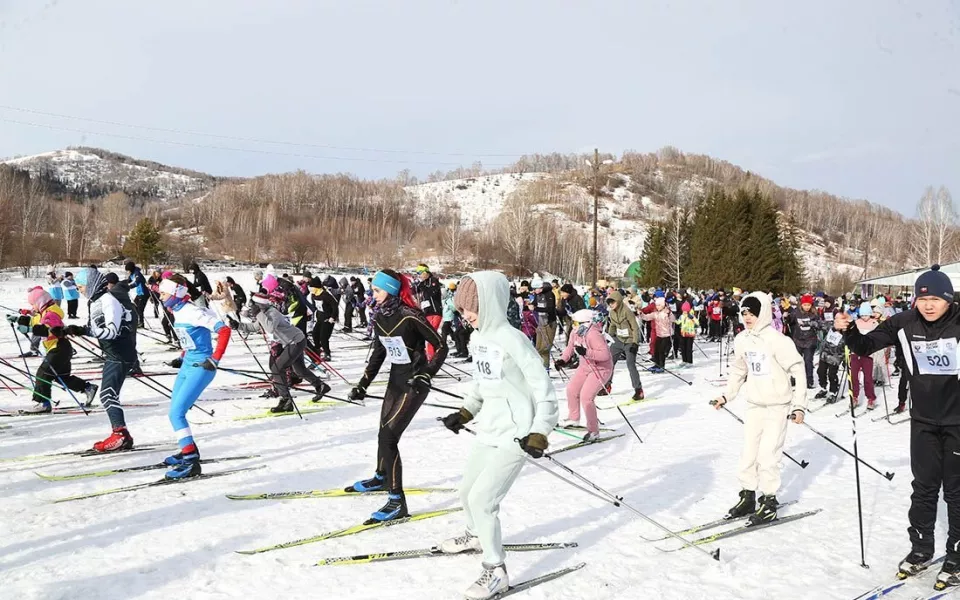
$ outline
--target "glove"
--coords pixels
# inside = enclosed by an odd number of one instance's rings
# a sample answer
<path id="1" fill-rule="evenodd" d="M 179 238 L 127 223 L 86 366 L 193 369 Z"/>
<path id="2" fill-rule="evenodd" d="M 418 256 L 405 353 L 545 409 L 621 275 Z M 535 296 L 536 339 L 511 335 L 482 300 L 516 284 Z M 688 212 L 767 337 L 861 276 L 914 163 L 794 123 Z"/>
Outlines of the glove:
<path id="1" fill-rule="evenodd" d="M 15 314 L 6 314 L 6 319 L 9 323 L 13 324 L 17 322 L 19 315 Z"/>
<path id="2" fill-rule="evenodd" d="M 16 330 L 25 335 L 29 334 L 30 332 L 30 327 L 27 325 L 17 325 Z"/>
<path id="3" fill-rule="evenodd" d="M 575 346 L 576 353 L 581 356 L 585 356 L 587 350 L 585 346 Z"/>
<path id="4" fill-rule="evenodd" d="M 568 366 L 568 362 L 561 359 L 557 359 L 554 361 L 554 365 L 556 369 L 564 369 Z"/>
<path id="5" fill-rule="evenodd" d="M 31 317 L 27 315 L 22 315 L 18 317 L 16 322 L 19 328 L 20 327 L 28 328 L 29 329 L 31 321 Z M 21 332 L 26 333 L 26 330 Z"/>
<path id="6" fill-rule="evenodd" d="M 194 367 L 200 366 L 201 367 L 208 371 L 216 371 L 218 366 L 218 361 L 211 357 L 200 363 L 193 363 Z"/>
<path id="7" fill-rule="evenodd" d="M 165 364 L 173 368 L 178 369 L 182 366 L 182 357 L 178 357 L 174 359 Z"/>
<path id="8" fill-rule="evenodd" d="M 462 429 L 464 424 L 472 420 L 473 416 L 470 412 L 463 408 L 460 408 L 458 412 L 451 413 L 442 419 L 443 424 L 456 435 Z"/>
<path id="9" fill-rule="evenodd" d="M 86 328 L 82 326 L 74 325 L 67 325 L 64 332 L 68 335 L 77 336 L 82 336 L 86 335 Z"/>
<path id="10" fill-rule="evenodd" d="M 228 325 L 231 329 L 235 330 L 239 329 L 240 323 L 240 322 L 233 318 L 228 316 L 227 319 Z"/>
<path id="11" fill-rule="evenodd" d="M 407 385 L 413 388 L 418 392 L 424 392 L 429 391 L 431 378 L 429 375 L 421 373 L 414 376 L 407 380 Z"/>
<path id="12" fill-rule="evenodd" d="M 348 395 L 348 399 L 354 401 L 359 401 L 364 399 L 366 395 L 365 389 L 359 386 L 357 386 L 352 389 Z"/>
<path id="13" fill-rule="evenodd" d="M 531 433 L 518 440 L 520 447 L 533 458 L 540 458 L 544 455 L 544 451 L 548 446 L 547 438 L 541 434 L 535 433 Z"/>
<path id="14" fill-rule="evenodd" d="M 634 343 L 629 346 L 629 349 L 633 354 L 637 354 L 639 350 L 639 345 L 636 343 Z"/>
<path id="15" fill-rule="evenodd" d="M 33 326 L 32 331 L 32 335 L 39 337 L 47 337 L 50 333 L 48 328 L 46 325 L 38 324 Z"/>

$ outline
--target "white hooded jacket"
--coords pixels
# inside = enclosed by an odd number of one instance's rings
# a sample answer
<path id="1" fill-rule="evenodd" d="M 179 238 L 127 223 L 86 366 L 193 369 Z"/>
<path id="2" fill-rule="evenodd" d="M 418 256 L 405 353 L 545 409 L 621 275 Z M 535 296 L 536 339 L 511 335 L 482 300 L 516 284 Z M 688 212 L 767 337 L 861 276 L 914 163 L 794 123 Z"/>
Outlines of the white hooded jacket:
<path id="1" fill-rule="evenodd" d="M 559 417 L 557 399 L 548 375 L 543 366 L 541 357 L 525 335 L 511 326 L 507 320 L 507 304 L 510 299 L 509 283 L 502 274 L 491 271 L 482 271 L 468 275 L 476 284 L 479 302 L 478 327 L 471 336 L 470 347 L 473 360 L 473 378 L 464 395 L 463 407 L 475 417 L 478 441 L 491 446 L 523 452 L 515 440 L 535 432 L 546 437 L 556 425 Z"/>
<path id="2" fill-rule="evenodd" d="M 807 386 L 803 358 L 798 352 L 793 341 L 772 327 L 771 297 L 763 292 L 754 292 L 747 297 L 756 297 L 761 303 L 761 312 L 753 329 L 746 329 L 735 337 L 734 344 L 735 359 L 731 364 L 727 387 L 724 395 L 729 402 L 743 389 L 748 403 L 762 406 L 791 405 L 791 411 L 798 409 L 807 410 Z M 795 379 L 795 386 L 791 390 L 790 376 Z"/>

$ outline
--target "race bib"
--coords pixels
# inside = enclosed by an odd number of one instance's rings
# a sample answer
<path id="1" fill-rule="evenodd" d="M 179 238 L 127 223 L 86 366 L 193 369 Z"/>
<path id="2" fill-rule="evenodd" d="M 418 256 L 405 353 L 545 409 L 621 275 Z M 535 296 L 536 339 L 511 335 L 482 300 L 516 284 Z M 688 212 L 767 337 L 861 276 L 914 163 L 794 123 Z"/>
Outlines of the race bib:
<path id="1" fill-rule="evenodd" d="M 474 365 L 474 377 L 480 380 L 498 382 L 502 380 L 502 372 L 503 354 L 501 349 L 492 345 L 482 344 L 478 344 L 473 347 Z"/>
<path id="2" fill-rule="evenodd" d="M 176 332 L 181 347 L 186 350 L 192 350 L 196 348 L 195 342 L 184 327 L 174 327 L 174 331 Z"/>
<path id="3" fill-rule="evenodd" d="M 630 332 L 629 328 L 617 328 L 616 332 L 618 337 L 628 337 Z"/>
<path id="4" fill-rule="evenodd" d="M 386 361 L 391 364 L 405 365 L 411 363 L 408 351 L 401 336 L 380 336 L 380 340 L 386 351 Z"/>
<path id="5" fill-rule="evenodd" d="M 810 318 L 802 318 L 797 320 L 799 327 L 801 331 L 810 331 Z"/>
<path id="6" fill-rule="evenodd" d="M 425 300 L 421 302 L 421 308 L 424 309 L 430 308 L 431 304 L 432 303 L 428 300 Z"/>
<path id="7" fill-rule="evenodd" d="M 826 321 L 833 321 L 834 319 L 834 313 L 832 312 L 824 312 L 823 319 Z"/>
<path id="8" fill-rule="evenodd" d="M 839 345 L 842 340 L 842 334 L 835 330 L 834 330 L 827 334 L 826 339 L 826 343 L 833 345 Z"/>
<path id="9" fill-rule="evenodd" d="M 911 341 L 911 347 L 918 366 L 919 373 L 925 375 L 957 375 L 960 369 L 958 369 L 957 340 L 951 338 L 931 341 Z"/>
<path id="10" fill-rule="evenodd" d="M 542 302 L 537 304 L 537 307 L 539 311 L 545 312 L 547 307 L 545 302 Z"/>
<path id="11" fill-rule="evenodd" d="M 769 376 L 770 372 L 769 359 L 765 353 L 749 351 L 745 353 L 745 357 L 749 372 L 750 375 L 757 376 Z"/>
<path id="12" fill-rule="evenodd" d="M 715 315 L 720 315 L 722 311 L 723 310 L 719 307 L 714 307 L 712 310 L 712 314 Z"/>

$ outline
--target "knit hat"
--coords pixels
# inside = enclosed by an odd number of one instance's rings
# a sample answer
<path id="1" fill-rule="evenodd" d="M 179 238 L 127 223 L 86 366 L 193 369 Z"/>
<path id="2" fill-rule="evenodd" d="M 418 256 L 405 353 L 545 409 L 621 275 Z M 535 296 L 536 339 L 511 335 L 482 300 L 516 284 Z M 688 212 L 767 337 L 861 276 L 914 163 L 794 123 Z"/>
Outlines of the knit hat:
<path id="1" fill-rule="evenodd" d="M 808 293 L 802 295 L 800 300 L 800 304 L 813 304 L 813 296 Z"/>
<path id="2" fill-rule="evenodd" d="M 949 302 L 953 302 L 953 296 L 954 292 L 951 280 L 947 275 L 940 270 L 940 265 L 934 264 L 929 271 L 925 272 L 919 276 L 915 283 L 915 297 L 933 296 L 941 298 Z"/>
<path id="3" fill-rule="evenodd" d="M 522 280 L 520 283 L 520 287 L 525 287 L 529 288 L 530 286 L 530 282 L 526 280 Z"/>
<path id="4" fill-rule="evenodd" d="M 560 293 L 566 293 L 571 295 L 575 295 L 576 291 L 573 285 L 569 283 L 565 283 L 560 288 Z"/>
<path id="5" fill-rule="evenodd" d="M 50 294 L 45 291 L 43 287 L 37 286 L 27 291 L 27 298 L 28 302 L 33 308 L 38 310 L 53 300 Z"/>
<path id="6" fill-rule="evenodd" d="M 479 313 L 479 297 L 476 283 L 469 276 L 462 278 L 454 296 L 454 308 L 463 315 L 467 311 L 474 313 Z"/>
<path id="7" fill-rule="evenodd" d="M 252 273 L 255 279 L 261 279 L 262 281 L 263 274 L 264 273 L 260 270 L 256 270 Z"/>
<path id="8" fill-rule="evenodd" d="M 863 317 L 868 317 L 873 315 L 873 309 L 869 302 L 862 302 L 859 307 L 857 312 L 858 316 Z"/>
<path id="9" fill-rule="evenodd" d="M 105 280 L 110 284 L 116 285 L 119 281 L 119 276 L 115 273 L 109 272 L 104 275 Z"/>
<path id="10" fill-rule="evenodd" d="M 665 296 L 664 292 L 662 290 L 658 290 L 654 293 L 654 297 L 657 298 L 664 298 Z"/>
<path id="11" fill-rule="evenodd" d="M 691 310 L 691 306 L 689 302 L 684 302 L 681 307 L 681 310 L 686 313 L 690 311 Z"/>
<path id="12" fill-rule="evenodd" d="M 268 295 L 258 293 L 254 293 L 251 297 L 252 302 L 261 305 L 269 305 L 273 303 Z"/>
<path id="13" fill-rule="evenodd" d="M 588 309 L 582 309 L 575 312 L 571 317 L 574 322 L 581 323 L 588 323 L 592 322 L 595 312 L 595 311 Z"/>
<path id="14" fill-rule="evenodd" d="M 159 284 L 159 292 L 168 294 L 177 298 L 183 298 L 187 293 L 187 288 L 171 279 L 165 279 Z"/>
<path id="15" fill-rule="evenodd" d="M 278 279 L 273 274 L 267 274 L 261 282 L 262 287 L 269 293 L 275 291 L 279 284 Z"/>
<path id="16" fill-rule="evenodd" d="M 313 276 L 308 283 L 308 288 L 318 288 L 322 289 L 323 285 L 322 280 L 317 276 Z"/>
<path id="17" fill-rule="evenodd" d="M 534 277 L 530 284 L 530 288 L 533 289 L 537 289 L 543 287 L 543 280 L 539 277 Z"/>
<path id="18" fill-rule="evenodd" d="M 741 307 L 741 312 L 744 310 L 748 310 L 754 317 L 759 317 L 762 309 L 761 302 L 757 297 L 753 296 L 747 296 L 743 301 Z"/>
<path id="19" fill-rule="evenodd" d="M 448 287 L 449 290 L 454 291 L 457 289 L 457 283 L 455 282 L 450 282 L 447 287 Z"/>

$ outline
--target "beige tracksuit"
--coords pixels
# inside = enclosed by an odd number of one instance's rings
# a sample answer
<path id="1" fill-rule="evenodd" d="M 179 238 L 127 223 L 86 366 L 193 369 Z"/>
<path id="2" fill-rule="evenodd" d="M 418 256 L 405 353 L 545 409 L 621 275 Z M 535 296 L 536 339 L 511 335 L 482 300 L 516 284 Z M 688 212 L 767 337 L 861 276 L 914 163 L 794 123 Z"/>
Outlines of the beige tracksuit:
<path id="1" fill-rule="evenodd" d="M 731 364 L 725 396 L 729 403 L 741 391 L 748 404 L 744 420 L 744 443 L 740 463 L 739 478 L 742 489 L 757 491 L 766 495 L 775 495 L 780 487 L 780 465 L 788 422 L 787 417 L 795 410 L 807 410 L 806 383 L 804 363 L 792 340 L 772 328 L 771 297 L 764 293 L 756 292 L 749 295 L 757 298 L 761 304 L 761 313 L 753 329 L 747 329 L 735 337 L 734 344 L 735 359 Z M 791 388 L 791 375 L 796 385 Z"/>

